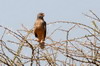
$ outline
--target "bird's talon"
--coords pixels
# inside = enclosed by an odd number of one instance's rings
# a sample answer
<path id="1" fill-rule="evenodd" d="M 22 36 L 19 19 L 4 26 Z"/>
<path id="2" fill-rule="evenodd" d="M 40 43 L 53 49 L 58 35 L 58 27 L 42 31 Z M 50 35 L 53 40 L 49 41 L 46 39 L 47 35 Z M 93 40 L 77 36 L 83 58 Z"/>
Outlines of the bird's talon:
<path id="1" fill-rule="evenodd" d="M 40 42 L 44 44 L 46 42 L 42 41 Z"/>
<path id="2" fill-rule="evenodd" d="M 34 40 L 39 42 L 39 39 L 36 39 Z"/>

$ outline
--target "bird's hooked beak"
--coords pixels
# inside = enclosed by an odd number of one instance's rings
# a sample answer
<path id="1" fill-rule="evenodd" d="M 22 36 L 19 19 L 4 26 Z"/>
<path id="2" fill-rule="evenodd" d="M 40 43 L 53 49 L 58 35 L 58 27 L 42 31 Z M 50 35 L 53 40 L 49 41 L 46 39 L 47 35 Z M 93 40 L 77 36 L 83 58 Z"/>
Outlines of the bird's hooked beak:
<path id="1" fill-rule="evenodd" d="M 39 13 L 38 16 L 38 18 L 42 18 L 46 15 L 43 13 Z"/>
<path id="2" fill-rule="evenodd" d="M 44 13 L 40 13 L 40 15 L 44 17 L 46 15 Z"/>

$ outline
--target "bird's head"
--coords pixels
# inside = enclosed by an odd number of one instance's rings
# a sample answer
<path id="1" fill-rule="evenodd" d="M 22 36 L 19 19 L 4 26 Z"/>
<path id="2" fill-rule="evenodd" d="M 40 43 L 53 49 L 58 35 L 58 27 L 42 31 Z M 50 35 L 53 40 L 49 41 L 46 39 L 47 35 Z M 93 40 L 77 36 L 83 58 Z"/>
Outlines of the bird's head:
<path id="1" fill-rule="evenodd" d="M 39 13 L 37 16 L 37 18 L 39 18 L 43 19 L 44 15 L 45 17 L 44 13 Z"/>

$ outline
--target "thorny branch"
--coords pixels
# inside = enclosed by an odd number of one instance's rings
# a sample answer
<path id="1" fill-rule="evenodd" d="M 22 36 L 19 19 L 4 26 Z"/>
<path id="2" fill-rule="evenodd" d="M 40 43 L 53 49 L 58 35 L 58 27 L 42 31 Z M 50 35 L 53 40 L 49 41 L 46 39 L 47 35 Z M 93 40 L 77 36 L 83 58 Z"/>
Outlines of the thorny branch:
<path id="1" fill-rule="evenodd" d="M 48 32 L 49 34 L 49 35 L 47 34 L 46 42 L 45 46 L 47 46 L 43 49 L 40 49 L 40 48 L 37 42 L 35 41 L 34 40 L 34 35 L 32 33 L 32 28 L 31 30 L 27 28 L 23 25 L 22 24 L 22 29 L 17 30 L 17 32 L 15 32 L 1 25 L 0 26 L 0 30 L 3 30 L 3 32 L 4 33 L 0 34 L 0 64 L 3 64 L 9 66 L 22 66 L 26 65 L 33 66 L 33 65 L 40 66 L 65 66 L 69 65 L 70 66 L 74 66 L 78 64 L 85 65 L 92 65 L 99 66 L 100 64 L 100 33 L 99 28 L 96 23 L 92 25 L 98 27 L 98 29 L 93 27 L 91 27 L 87 25 L 75 22 L 63 21 L 57 21 L 55 22 L 49 22 L 47 26 L 49 30 L 49 25 L 64 24 L 65 26 L 59 27 L 55 27 L 52 32 Z M 98 16 L 92 11 L 90 9 L 90 12 L 96 17 L 87 16 L 89 15 L 85 14 L 84 15 L 100 22 L 100 20 Z M 54 36 L 57 34 L 57 30 L 58 31 L 62 33 L 58 37 Z M 71 26 L 66 28 L 67 24 L 68 25 L 70 25 Z M 79 32 L 79 33 L 75 35 L 73 34 L 77 32 Z M 73 35 L 73 37 L 72 38 L 69 36 Z M 81 30 L 82 30 L 82 32 L 78 31 Z M 85 34 L 83 33 L 86 32 Z M 57 39 L 59 40 L 54 40 Z M 9 39 L 10 38 L 12 39 Z"/>

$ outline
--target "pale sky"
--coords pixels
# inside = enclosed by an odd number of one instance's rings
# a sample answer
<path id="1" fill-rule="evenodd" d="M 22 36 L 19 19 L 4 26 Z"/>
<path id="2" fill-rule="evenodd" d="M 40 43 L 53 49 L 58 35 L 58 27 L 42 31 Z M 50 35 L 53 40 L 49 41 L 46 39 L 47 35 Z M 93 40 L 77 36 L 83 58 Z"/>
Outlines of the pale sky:
<path id="1" fill-rule="evenodd" d="M 24 24 L 27 28 L 31 29 L 32 28 L 35 21 L 38 13 L 42 12 L 45 13 L 45 17 L 44 18 L 47 23 L 51 22 L 60 21 L 58 20 L 62 21 L 60 20 L 66 21 L 70 21 L 82 23 L 82 24 L 91 25 L 91 21 L 92 21 L 91 19 L 83 15 L 82 13 L 87 13 L 85 14 L 91 15 L 89 11 L 90 10 L 91 10 L 97 14 L 99 18 L 100 14 L 100 0 L 0 0 L 0 25 L 2 25 L 11 29 L 11 30 L 15 30 L 16 32 L 16 30 L 21 28 L 21 24 Z M 49 26 L 50 29 L 49 30 L 51 31 L 53 26 Z M 59 37 L 59 34 L 58 35 Z"/>
<path id="2" fill-rule="evenodd" d="M 32 29 L 35 20 L 38 13 L 41 12 L 45 13 L 45 20 L 47 23 L 51 22 L 60 21 L 58 20 L 62 21 L 60 20 L 66 21 L 70 21 L 82 23 L 88 25 L 90 25 L 90 22 L 93 21 L 82 14 L 83 13 L 85 13 L 90 15 L 89 9 L 90 10 L 92 10 L 94 12 L 100 17 L 100 0 L 0 0 L 0 25 L 2 25 L 11 29 L 14 30 L 20 29 L 21 25 L 22 24 L 23 24 L 30 29 L 31 27 Z M 52 26 L 53 27 L 48 27 L 50 28 L 54 27 Z M 60 35 L 59 32 L 58 35 Z M 26 50 L 28 51 L 27 48 Z M 1 30 L 0 32 L 2 32 Z"/>
<path id="3" fill-rule="evenodd" d="M 47 22 L 52 22 L 60 20 L 70 21 L 79 22 L 86 24 L 87 24 L 88 18 L 87 20 L 87 16 L 86 18 L 82 13 L 84 13 L 88 14 L 89 12 L 89 10 L 93 10 L 99 17 L 100 15 L 100 0 L 0 0 L 0 25 L 6 26 L 14 29 L 18 29 L 21 25 L 22 24 L 26 25 L 27 26 L 32 27 L 36 18 L 36 15 L 40 12 L 44 12 L 46 16 L 45 17 L 46 22 L 49 23 Z"/>

